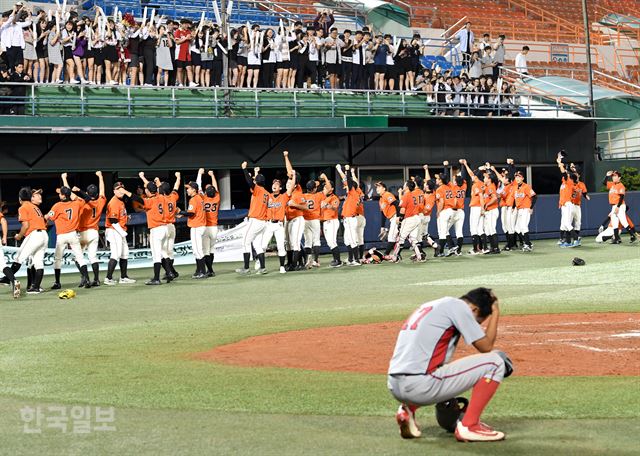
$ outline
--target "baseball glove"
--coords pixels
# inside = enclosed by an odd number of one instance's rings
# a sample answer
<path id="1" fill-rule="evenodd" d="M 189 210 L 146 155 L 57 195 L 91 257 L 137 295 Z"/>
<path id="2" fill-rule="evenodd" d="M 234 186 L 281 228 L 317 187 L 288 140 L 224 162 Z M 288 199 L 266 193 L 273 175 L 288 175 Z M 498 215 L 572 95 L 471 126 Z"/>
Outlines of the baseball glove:
<path id="1" fill-rule="evenodd" d="M 59 299 L 64 299 L 66 300 L 74 298 L 76 295 L 75 291 L 71 289 L 66 289 L 58 294 Z"/>
<path id="2" fill-rule="evenodd" d="M 455 430 L 458 420 L 461 420 L 468 406 L 468 400 L 463 397 L 458 397 L 442 402 L 435 405 L 436 415 L 436 419 L 439 425 L 448 432 L 453 433 Z"/>
<path id="3" fill-rule="evenodd" d="M 496 352 L 503 360 L 505 364 L 505 371 L 504 378 L 508 377 L 512 374 L 514 370 L 514 366 L 512 361 L 504 352 L 500 351 L 496 351 Z"/>
<path id="4" fill-rule="evenodd" d="M 572 264 L 575 266 L 583 266 L 586 264 L 584 260 L 580 258 L 576 257 L 572 260 Z"/>

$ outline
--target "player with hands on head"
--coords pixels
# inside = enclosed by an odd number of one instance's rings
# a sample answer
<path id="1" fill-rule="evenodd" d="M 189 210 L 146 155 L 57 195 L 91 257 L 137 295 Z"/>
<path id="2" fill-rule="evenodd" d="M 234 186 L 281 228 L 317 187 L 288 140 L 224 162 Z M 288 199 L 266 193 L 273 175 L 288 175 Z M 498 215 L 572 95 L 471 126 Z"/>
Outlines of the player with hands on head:
<path id="1" fill-rule="evenodd" d="M 475 288 L 459 298 L 445 297 L 425 303 L 413 312 L 401 327 L 388 370 L 388 387 L 392 395 L 401 403 L 396 416 L 402 438 L 416 438 L 422 435 L 415 421 L 415 413 L 419 407 L 438 404 L 452 399 L 468 390 L 472 390 L 471 399 L 462 419 L 458 421 L 455 430 L 455 439 L 466 442 L 483 441 L 497 441 L 505 438 L 505 434 L 495 430 L 480 421 L 481 414 L 492 398 L 502 381 L 512 373 L 513 365 L 505 353 L 493 350 L 496 344 L 500 310 L 498 300 L 493 291 L 487 288 Z M 461 335 L 468 345 L 473 345 L 479 353 L 451 361 Z M 486 323 L 486 331 L 481 325 Z"/>

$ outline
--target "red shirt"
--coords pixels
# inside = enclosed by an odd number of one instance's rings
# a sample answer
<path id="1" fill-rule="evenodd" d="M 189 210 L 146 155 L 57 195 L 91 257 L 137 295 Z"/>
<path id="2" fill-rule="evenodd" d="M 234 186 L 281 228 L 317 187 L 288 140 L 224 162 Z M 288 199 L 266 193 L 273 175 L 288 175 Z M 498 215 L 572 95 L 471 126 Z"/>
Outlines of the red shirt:
<path id="1" fill-rule="evenodd" d="M 191 62 L 190 48 L 191 40 L 186 40 L 180 44 L 176 45 L 176 60 Z M 191 35 L 191 31 L 179 29 L 174 32 L 174 36 L 175 40 Z"/>

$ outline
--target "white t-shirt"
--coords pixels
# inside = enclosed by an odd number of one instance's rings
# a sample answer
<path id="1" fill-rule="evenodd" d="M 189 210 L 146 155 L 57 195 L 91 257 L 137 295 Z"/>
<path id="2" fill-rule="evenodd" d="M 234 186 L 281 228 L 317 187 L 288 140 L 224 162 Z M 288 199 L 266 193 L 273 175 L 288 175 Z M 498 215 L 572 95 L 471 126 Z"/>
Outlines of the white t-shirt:
<path id="1" fill-rule="evenodd" d="M 527 56 L 521 53 L 518 53 L 515 59 L 515 64 L 516 70 L 520 73 L 524 73 L 528 72 L 526 57 Z"/>

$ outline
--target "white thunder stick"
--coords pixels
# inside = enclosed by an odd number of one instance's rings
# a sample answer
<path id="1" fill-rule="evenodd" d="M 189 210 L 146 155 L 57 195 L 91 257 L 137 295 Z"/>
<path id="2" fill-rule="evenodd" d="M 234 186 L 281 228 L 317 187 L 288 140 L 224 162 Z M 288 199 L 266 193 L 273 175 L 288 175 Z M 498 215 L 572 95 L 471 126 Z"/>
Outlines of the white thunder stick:
<path id="1" fill-rule="evenodd" d="M 118 20 L 118 6 L 116 5 L 114 6 L 113 15 L 113 20 L 116 21 Z"/>
<path id="2" fill-rule="evenodd" d="M 156 10 L 154 7 L 152 10 L 151 16 L 149 21 L 149 25 L 153 26 L 154 24 L 155 14 Z"/>
<path id="3" fill-rule="evenodd" d="M 205 11 L 202 11 L 200 20 L 197 28 L 198 32 L 201 31 L 202 28 L 204 24 L 205 16 Z M 214 4 L 216 3 L 215 1 Z"/>
<path id="4" fill-rule="evenodd" d="M 85 27 L 85 33 L 88 45 L 88 50 L 92 50 L 92 42 L 91 44 L 92 38 L 92 29 L 87 24 Z"/>
<path id="5" fill-rule="evenodd" d="M 232 11 L 233 5 L 233 0 L 229 0 L 229 2 L 227 6 L 227 15 L 230 16 Z"/>
<path id="6" fill-rule="evenodd" d="M 208 54 L 209 42 L 209 28 L 206 32 L 205 37 L 205 52 L 207 52 Z"/>
<path id="7" fill-rule="evenodd" d="M 57 10 L 55 14 L 56 26 L 56 33 L 60 34 L 60 18 L 59 13 Z"/>
<path id="8" fill-rule="evenodd" d="M 141 27 L 145 27 L 144 26 L 146 22 L 147 16 L 147 6 L 145 6 L 143 12 L 143 17 L 141 25 Z"/>
<path id="9" fill-rule="evenodd" d="M 217 1 L 218 0 L 212 0 L 213 8 L 215 17 L 218 24 L 222 24 L 222 23 L 218 6 Z M 204 16 L 204 11 L 203 14 Z"/>

